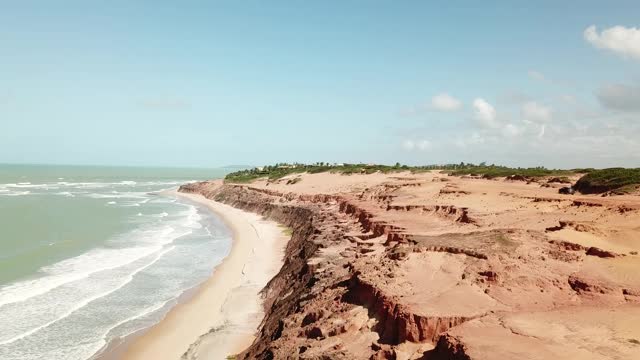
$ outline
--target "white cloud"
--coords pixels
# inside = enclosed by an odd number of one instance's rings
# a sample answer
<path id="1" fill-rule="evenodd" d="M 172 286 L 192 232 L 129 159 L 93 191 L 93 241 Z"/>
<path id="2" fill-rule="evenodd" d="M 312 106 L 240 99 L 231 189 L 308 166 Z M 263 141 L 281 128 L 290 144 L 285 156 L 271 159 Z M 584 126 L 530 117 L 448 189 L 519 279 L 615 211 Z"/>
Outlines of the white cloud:
<path id="1" fill-rule="evenodd" d="M 552 117 L 552 112 L 551 108 L 537 103 L 538 102 L 530 101 L 523 104 L 521 112 L 524 119 L 529 121 L 541 123 L 545 123 L 551 121 Z"/>
<path id="2" fill-rule="evenodd" d="M 502 129 L 501 131 L 503 136 L 510 138 L 516 137 L 516 136 L 520 135 L 523 131 L 524 130 L 520 128 L 513 124 L 506 124 Z"/>
<path id="3" fill-rule="evenodd" d="M 411 140 L 405 140 L 404 142 L 403 140 L 402 147 L 406 150 L 413 150 L 415 147 L 415 143 Z"/>
<path id="4" fill-rule="evenodd" d="M 419 150 L 424 151 L 430 149 L 432 146 L 431 142 L 427 140 L 413 141 L 415 140 L 406 140 L 402 142 L 402 147 L 406 150 L 410 151 L 415 150 Z"/>
<path id="5" fill-rule="evenodd" d="M 435 96 L 431 99 L 431 107 L 436 110 L 441 111 L 447 111 L 447 112 L 459 110 L 462 106 L 462 102 L 454 97 L 450 96 L 450 94 L 442 93 Z"/>
<path id="6" fill-rule="evenodd" d="M 640 113 L 640 84 L 604 86 L 598 93 L 600 101 L 611 108 L 601 108 L 595 104 L 582 104 L 579 98 L 554 96 L 544 101 L 529 99 L 522 103 L 509 105 L 495 105 L 482 98 L 471 99 L 469 121 L 478 122 L 477 126 L 456 129 L 439 137 L 428 136 L 430 129 L 420 129 L 426 137 L 420 137 L 420 132 L 414 131 L 404 134 L 401 139 L 411 139 L 414 154 L 420 153 L 418 145 L 420 139 L 427 138 L 435 142 L 432 148 L 448 148 L 446 156 L 467 161 L 486 161 L 510 165 L 564 167 L 597 167 L 632 166 L 640 160 L 640 123 L 637 118 Z M 612 111 L 613 108 L 628 111 Z"/>
<path id="7" fill-rule="evenodd" d="M 539 132 L 537 136 L 539 138 L 537 139 L 542 139 L 544 137 L 546 125 L 544 124 L 542 124 Z"/>
<path id="8" fill-rule="evenodd" d="M 576 97 L 573 95 L 568 94 L 564 94 L 559 96 L 560 101 L 570 105 L 574 105 L 577 101 Z"/>
<path id="9" fill-rule="evenodd" d="M 473 132 L 470 136 L 458 136 L 453 142 L 457 147 L 461 148 L 465 148 L 471 146 L 475 146 L 480 145 L 485 143 L 486 137 L 477 132 Z"/>
<path id="10" fill-rule="evenodd" d="M 422 140 L 416 144 L 417 148 L 421 150 L 426 150 L 430 148 L 431 148 L 431 142 L 430 142 L 427 140 Z"/>
<path id="11" fill-rule="evenodd" d="M 633 27 L 628 28 L 621 26 L 616 26 L 602 30 L 599 34 L 595 26 L 592 25 L 584 31 L 584 38 L 593 45 L 598 48 L 609 50 L 614 52 L 622 56 L 634 58 L 640 61 L 640 29 Z"/>
<path id="12" fill-rule="evenodd" d="M 540 72 L 534 70 L 530 70 L 528 73 L 529 77 L 534 80 L 541 81 L 546 81 L 546 79 L 544 75 Z"/>
<path id="13" fill-rule="evenodd" d="M 601 87 L 596 93 L 598 99 L 602 106 L 614 110 L 632 112 L 640 111 L 640 87 L 620 84 L 610 84 Z"/>
<path id="14" fill-rule="evenodd" d="M 496 111 L 494 107 L 485 100 L 481 98 L 476 98 L 473 102 L 473 106 L 476 120 L 484 127 L 491 128 L 495 128 L 500 127 L 496 119 Z"/>

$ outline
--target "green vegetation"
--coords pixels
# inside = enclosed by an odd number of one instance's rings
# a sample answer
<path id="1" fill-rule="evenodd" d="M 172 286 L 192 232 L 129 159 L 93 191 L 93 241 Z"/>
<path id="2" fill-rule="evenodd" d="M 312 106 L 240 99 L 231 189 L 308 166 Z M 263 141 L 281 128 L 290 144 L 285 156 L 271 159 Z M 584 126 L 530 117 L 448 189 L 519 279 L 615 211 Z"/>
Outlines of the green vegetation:
<path id="1" fill-rule="evenodd" d="M 266 178 L 269 180 L 276 180 L 291 174 L 302 173 L 312 173 L 333 172 L 347 175 L 352 174 L 370 174 L 378 172 L 388 173 L 394 171 L 404 171 L 418 168 L 397 164 L 395 166 L 364 164 L 332 164 L 321 162 L 313 164 L 301 164 L 297 163 L 291 164 L 285 163 L 281 163 L 271 166 L 268 165 L 251 169 L 232 172 L 225 177 L 225 181 L 235 183 L 247 183 L 260 178 Z M 290 184 L 294 184 L 300 180 L 291 179 Z"/>
<path id="2" fill-rule="evenodd" d="M 527 168 L 512 168 L 501 166 L 492 165 L 488 166 L 482 164 L 478 166 L 473 166 L 473 165 L 451 171 L 450 174 L 455 175 L 469 175 L 480 176 L 491 179 L 492 178 L 514 176 L 528 178 L 536 178 L 548 176 L 564 176 L 576 173 L 572 170 L 561 170 L 547 169 L 543 167 Z"/>
<path id="3" fill-rule="evenodd" d="M 573 172 L 583 174 L 587 174 L 591 172 L 596 171 L 596 169 L 592 168 L 575 168 L 577 169 L 572 169 Z"/>
<path id="4" fill-rule="evenodd" d="M 293 232 L 291 228 L 289 227 L 279 225 L 282 229 L 282 233 L 287 236 L 290 237 L 291 237 Z"/>
<path id="5" fill-rule="evenodd" d="M 547 169 L 543 167 L 527 168 L 513 168 L 483 163 L 477 165 L 469 163 L 419 166 L 409 166 L 398 163 L 394 165 L 359 164 L 333 164 L 320 162 L 314 164 L 282 163 L 232 172 L 226 176 L 225 181 L 233 183 L 247 183 L 260 178 L 265 178 L 271 181 L 277 180 L 288 175 L 303 173 L 316 173 L 329 172 L 347 175 L 354 174 L 370 174 L 379 172 L 384 173 L 407 171 L 416 173 L 434 170 L 441 170 L 453 175 L 460 176 L 464 175 L 481 176 L 485 178 L 492 178 L 513 176 L 527 178 L 535 178 L 551 176 L 569 180 L 565 177 L 578 173 L 587 173 L 594 172 L 594 169 L 581 169 L 565 170 Z M 295 178 L 288 181 L 288 184 L 295 184 L 301 180 Z"/>
<path id="6" fill-rule="evenodd" d="M 548 183 L 559 183 L 570 184 L 573 182 L 566 176 L 562 176 L 558 177 L 554 177 L 548 180 Z"/>
<path id="7" fill-rule="evenodd" d="M 584 194 L 601 193 L 611 191 L 617 194 L 627 193 L 636 190 L 640 185 L 640 168 L 608 168 L 610 169 L 593 170 L 578 180 L 574 186 L 576 190 Z"/>
<path id="8" fill-rule="evenodd" d="M 443 170 L 452 175 L 467 175 L 482 176 L 486 178 L 491 178 L 513 176 L 520 176 L 528 178 L 533 178 L 547 176 L 565 176 L 580 172 L 594 171 L 591 169 L 561 170 L 551 170 L 543 167 L 529 168 L 511 168 L 503 166 L 481 164 L 477 165 L 464 163 L 456 164 L 417 166 L 409 166 L 398 163 L 394 165 L 356 164 L 332 164 L 320 162 L 313 164 L 304 164 L 296 163 L 292 164 L 282 163 L 232 172 L 225 177 L 225 181 L 233 183 L 247 183 L 260 178 L 265 178 L 271 181 L 280 179 L 288 175 L 299 173 L 316 173 L 329 172 L 347 175 L 354 174 L 370 174 L 378 172 L 385 173 L 402 171 L 421 172 L 433 170 Z M 295 184 L 300 179 L 292 179 L 287 184 Z"/>

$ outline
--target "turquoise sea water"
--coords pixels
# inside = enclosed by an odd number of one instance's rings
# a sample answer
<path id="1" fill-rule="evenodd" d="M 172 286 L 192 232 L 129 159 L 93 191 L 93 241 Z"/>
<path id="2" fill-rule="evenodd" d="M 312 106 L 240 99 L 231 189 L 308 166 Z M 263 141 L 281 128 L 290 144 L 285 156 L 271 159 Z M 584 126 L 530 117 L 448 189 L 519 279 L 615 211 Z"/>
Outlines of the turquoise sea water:
<path id="1" fill-rule="evenodd" d="M 186 182 L 223 177 L 224 170 L 68 166 L 0 165 L 0 359 L 87 359 L 113 338 L 120 337 L 155 323 L 181 293 L 205 279 L 228 252 L 230 247 L 230 233 L 217 218 L 194 204 L 160 193 Z"/>

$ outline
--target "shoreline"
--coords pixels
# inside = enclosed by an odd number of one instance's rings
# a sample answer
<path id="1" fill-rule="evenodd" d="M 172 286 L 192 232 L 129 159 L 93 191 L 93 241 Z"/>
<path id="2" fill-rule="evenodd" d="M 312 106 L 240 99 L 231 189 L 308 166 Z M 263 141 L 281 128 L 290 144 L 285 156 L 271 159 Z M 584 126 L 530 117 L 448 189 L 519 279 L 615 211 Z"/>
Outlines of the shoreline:
<path id="1" fill-rule="evenodd" d="M 91 359 L 103 360 L 174 359 L 224 358 L 242 351 L 251 344 L 264 313 L 260 291 L 282 266 L 284 248 L 288 240 L 276 222 L 264 220 L 258 215 L 207 199 L 201 195 L 180 193 L 175 190 L 167 194 L 185 199 L 207 208 L 220 218 L 232 232 L 232 243 L 230 253 L 214 268 L 210 277 L 194 288 L 186 290 L 158 323 L 121 339 L 114 339 L 98 354 Z"/>

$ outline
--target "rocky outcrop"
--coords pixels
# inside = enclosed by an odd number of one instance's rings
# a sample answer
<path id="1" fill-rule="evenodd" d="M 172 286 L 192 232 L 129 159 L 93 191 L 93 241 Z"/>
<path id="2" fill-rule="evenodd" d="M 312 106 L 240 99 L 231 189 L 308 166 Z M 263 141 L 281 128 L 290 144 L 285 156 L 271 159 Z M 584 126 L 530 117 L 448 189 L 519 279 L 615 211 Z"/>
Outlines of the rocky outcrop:
<path id="1" fill-rule="evenodd" d="M 386 208 L 387 211 L 417 211 L 421 213 L 434 214 L 450 219 L 455 222 L 471 224 L 476 222 L 470 218 L 468 208 L 463 207 L 461 208 L 451 205 L 435 205 L 431 206 L 419 205 L 388 205 Z"/>
<path id="2" fill-rule="evenodd" d="M 349 288 L 343 299 L 348 302 L 364 306 L 379 320 L 374 330 L 379 334 L 381 343 L 396 345 L 406 341 L 415 342 L 435 342 L 440 334 L 452 327 L 469 320 L 469 318 L 453 316 L 428 316 L 415 313 L 401 304 L 392 296 L 386 294 L 374 285 L 359 278 L 357 274 L 352 278 Z"/>
<path id="3" fill-rule="evenodd" d="M 471 360 L 470 356 L 466 354 L 466 349 L 463 343 L 457 338 L 446 333 L 439 338 L 435 348 L 424 356 L 424 360 Z"/>
<path id="4" fill-rule="evenodd" d="M 564 229 L 572 229 L 579 232 L 586 232 L 595 234 L 599 234 L 600 232 L 595 225 L 587 223 L 568 220 L 559 220 L 559 226 L 549 227 L 545 230 L 550 231 L 558 231 Z"/>

